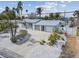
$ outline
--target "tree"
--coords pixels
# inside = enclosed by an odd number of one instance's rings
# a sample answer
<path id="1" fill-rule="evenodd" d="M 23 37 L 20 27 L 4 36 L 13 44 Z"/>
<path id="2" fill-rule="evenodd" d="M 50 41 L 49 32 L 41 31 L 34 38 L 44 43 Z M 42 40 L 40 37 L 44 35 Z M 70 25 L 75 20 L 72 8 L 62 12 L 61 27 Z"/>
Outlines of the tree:
<path id="1" fill-rule="evenodd" d="M 14 8 L 12 9 L 15 22 L 15 26 L 17 24 L 16 19 L 16 8 L 12 7 Z M 16 32 L 17 28 L 15 27 L 14 37 L 16 34 Z"/>
<path id="2" fill-rule="evenodd" d="M 41 13 L 43 9 L 40 7 L 38 7 L 37 9 L 37 13 L 41 18 Z"/>
<path id="3" fill-rule="evenodd" d="M 73 27 L 75 25 L 74 18 L 75 17 L 70 17 L 69 20 L 71 21 L 70 26 L 71 27 Z"/>
<path id="4" fill-rule="evenodd" d="M 17 5 L 17 9 L 16 7 L 17 12 L 19 15 L 20 17 L 22 15 L 23 5 L 23 4 L 20 0 Z"/>
<path id="5" fill-rule="evenodd" d="M 37 18 L 36 17 L 36 14 L 31 12 L 32 13 L 28 14 L 28 18 L 33 19 Z"/>
<path id="6" fill-rule="evenodd" d="M 55 13 L 55 19 L 59 19 L 60 17 L 60 13 Z"/>
<path id="7" fill-rule="evenodd" d="M 27 8 L 26 10 L 26 13 L 28 12 Z M 27 14 L 25 14 L 27 15 L 29 14 Z"/>
<path id="8" fill-rule="evenodd" d="M 79 17 L 79 11 L 77 10 L 76 10 L 73 15 L 77 17 Z"/>
<path id="9" fill-rule="evenodd" d="M 74 22 L 74 17 L 70 17 L 69 20 L 73 22 Z"/>
<path id="10" fill-rule="evenodd" d="M 9 7 L 7 5 L 5 8 L 5 11 L 9 11 Z"/>
<path id="11" fill-rule="evenodd" d="M 6 8 L 5 6 L 5 10 L 1 13 L 4 19 L 8 20 L 7 21 L 10 25 L 11 31 L 11 35 L 14 36 L 13 32 L 13 28 L 11 20 L 14 19 L 15 19 L 16 15 L 14 11 L 9 9 L 9 7 Z"/>
<path id="12" fill-rule="evenodd" d="M 45 20 L 49 20 L 47 19 L 50 17 L 46 16 L 44 18 Z"/>
<path id="13" fill-rule="evenodd" d="M 28 10 L 25 11 L 28 12 Z"/>
<path id="14" fill-rule="evenodd" d="M 79 11 L 77 10 L 72 14 L 77 17 L 77 25 L 79 25 Z"/>
<path id="15" fill-rule="evenodd" d="M 18 16 L 20 16 L 20 13 L 19 8 L 16 8 L 16 13 L 17 11 Z"/>
<path id="16" fill-rule="evenodd" d="M 54 19 L 54 13 L 50 13 L 49 16 L 50 19 Z"/>

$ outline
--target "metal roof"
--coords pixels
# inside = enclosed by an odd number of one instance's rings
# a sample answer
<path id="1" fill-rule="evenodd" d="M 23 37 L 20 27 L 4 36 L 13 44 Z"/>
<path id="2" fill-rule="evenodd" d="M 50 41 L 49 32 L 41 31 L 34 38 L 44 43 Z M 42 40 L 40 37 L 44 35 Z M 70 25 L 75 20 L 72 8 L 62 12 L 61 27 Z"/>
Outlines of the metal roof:
<path id="1" fill-rule="evenodd" d="M 40 25 L 51 26 L 55 26 L 59 25 L 60 22 L 64 22 L 63 21 L 57 20 L 42 20 L 34 24 L 36 25 Z"/>
<path id="2" fill-rule="evenodd" d="M 24 19 L 24 22 L 31 23 L 36 23 L 40 21 L 40 19 Z"/>

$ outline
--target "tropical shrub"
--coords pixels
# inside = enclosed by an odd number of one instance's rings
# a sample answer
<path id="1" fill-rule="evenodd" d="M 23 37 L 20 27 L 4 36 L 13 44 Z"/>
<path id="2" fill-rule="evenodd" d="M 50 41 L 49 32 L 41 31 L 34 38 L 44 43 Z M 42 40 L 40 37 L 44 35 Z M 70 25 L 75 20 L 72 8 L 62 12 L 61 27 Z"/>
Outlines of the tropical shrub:
<path id="1" fill-rule="evenodd" d="M 55 32 L 52 34 L 51 34 L 48 40 L 49 41 L 49 45 L 52 45 L 56 43 L 56 41 L 61 37 Z"/>

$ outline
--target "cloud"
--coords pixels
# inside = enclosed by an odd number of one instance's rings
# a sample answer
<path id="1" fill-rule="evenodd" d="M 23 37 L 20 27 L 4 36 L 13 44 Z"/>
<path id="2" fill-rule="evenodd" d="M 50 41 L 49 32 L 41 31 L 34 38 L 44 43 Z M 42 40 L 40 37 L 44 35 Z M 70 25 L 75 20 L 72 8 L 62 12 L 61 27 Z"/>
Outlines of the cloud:
<path id="1" fill-rule="evenodd" d="M 68 5 L 66 4 L 73 2 L 71 1 L 59 1 L 62 3 L 52 2 L 45 2 L 43 5 L 35 6 L 35 8 L 40 7 L 44 8 L 43 9 L 42 13 L 51 13 L 54 12 L 52 13 L 57 12 L 59 11 L 58 8 L 64 8 Z"/>
<path id="2" fill-rule="evenodd" d="M 15 2 L 11 2 L 7 4 L 15 5 L 18 3 Z"/>
<path id="3" fill-rule="evenodd" d="M 2 8 L 0 8 L 0 13 L 3 11 L 5 10 Z"/>
<path id="4" fill-rule="evenodd" d="M 63 7 L 66 7 L 68 5 L 64 4 L 60 4 L 62 8 Z"/>
<path id="5" fill-rule="evenodd" d="M 40 7 L 44 8 L 43 9 L 43 12 L 41 13 L 43 13 L 47 12 L 45 13 L 57 12 L 57 8 L 56 8 L 58 4 L 54 2 L 45 2 L 44 5 L 36 6 L 35 7 L 35 8 Z"/>

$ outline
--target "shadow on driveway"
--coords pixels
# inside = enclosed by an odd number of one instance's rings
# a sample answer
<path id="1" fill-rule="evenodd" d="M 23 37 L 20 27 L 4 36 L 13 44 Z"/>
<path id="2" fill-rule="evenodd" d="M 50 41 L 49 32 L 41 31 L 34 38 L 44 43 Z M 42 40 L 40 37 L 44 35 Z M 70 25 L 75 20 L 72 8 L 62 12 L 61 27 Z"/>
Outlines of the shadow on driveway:
<path id="1" fill-rule="evenodd" d="M 17 43 L 15 44 L 20 45 L 27 42 L 30 38 L 32 36 L 29 34 L 24 37 L 19 39 L 21 40 L 17 42 Z"/>

